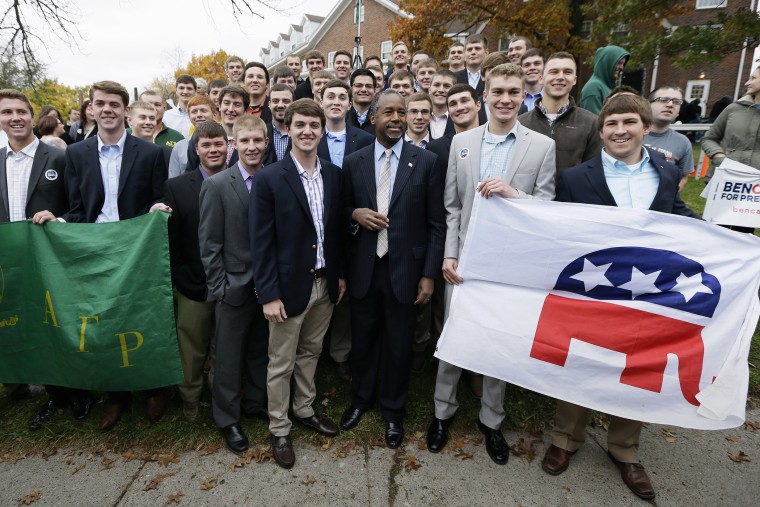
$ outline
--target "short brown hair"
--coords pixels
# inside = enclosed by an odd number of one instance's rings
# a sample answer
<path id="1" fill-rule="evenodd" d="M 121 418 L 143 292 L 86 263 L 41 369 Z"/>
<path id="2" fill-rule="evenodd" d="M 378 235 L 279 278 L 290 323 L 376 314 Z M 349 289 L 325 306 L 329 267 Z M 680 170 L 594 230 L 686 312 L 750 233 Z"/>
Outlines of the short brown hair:
<path id="1" fill-rule="evenodd" d="M 33 106 L 26 95 L 19 91 L 15 89 L 0 89 L 0 100 L 5 99 L 16 99 L 24 102 L 27 106 L 29 110 L 31 116 L 34 116 Z"/>
<path id="2" fill-rule="evenodd" d="M 227 140 L 227 134 L 223 127 L 219 124 L 212 120 L 208 120 L 201 123 L 195 127 L 192 138 L 193 142 L 196 146 L 201 138 L 214 138 L 221 137 Z"/>
<path id="3" fill-rule="evenodd" d="M 181 74 L 176 78 L 175 82 L 175 86 L 181 84 L 188 84 L 192 85 L 194 89 L 197 89 L 197 83 L 194 77 L 188 74 Z"/>
<path id="4" fill-rule="evenodd" d="M 388 87 L 390 87 L 394 81 L 405 80 L 409 80 L 413 86 L 415 81 L 413 74 L 409 71 L 401 69 L 403 70 L 398 70 L 392 73 L 388 79 Z"/>
<path id="5" fill-rule="evenodd" d="M 486 49 L 488 45 L 487 38 L 481 33 L 475 33 L 477 34 L 472 34 L 466 37 L 465 42 L 465 49 L 468 44 L 472 44 L 481 43 Z"/>
<path id="6" fill-rule="evenodd" d="M 575 63 L 575 57 L 571 53 L 564 51 L 560 51 L 553 53 L 550 55 L 545 59 L 545 63 L 551 60 L 556 59 L 569 59 L 574 61 Z"/>
<path id="7" fill-rule="evenodd" d="M 236 140 L 238 133 L 242 130 L 258 130 L 264 133 L 264 137 L 268 137 L 267 125 L 261 118 L 251 115 L 242 115 L 235 120 L 232 131 L 233 136 Z"/>
<path id="8" fill-rule="evenodd" d="M 228 85 L 223 88 L 220 92 L 219 97 L 220 105 L 225 96 L 229 94 L 238 95 L 242 98 L 244 107 L 246 111 L 250 105 L 250 96 L 246 90 L 239 85 Z"/>
<path id="9" fill-rule="evenodd" d="M 432 58 L 427 58 L 418 64 L 417 69 L 418 71 L 420 68 L 427 67 L 432 67 L 436 69 L 437 72 L 437 69 L 438 71 L 439 65 L 436 59 Z"/>
<path id="10" fill-rule="evenodd" d="M 156 109 L 154 105 L 148 102 L 139 100 L 133 102 L 129 105 L 130 117 L 132 113 L 135 109 L 144 109 L 149 111 L 156 112 Z"/>
<path id="11" fill-rule="evenodd" d="M 446 98 L 447 98 L 447 108 L 448 106 L 448 98 L 454 95 L 465 92 L 469 93 L 472 98 L 476 103 L 482 101 L 478 96 L 477 91 L 473 87 L 468 84 L 464 83 L 457 83 L 448 90 Z"/>
<path id="12" fill-rule="evenodd" d="M 230 56 L 225 62 L 224 67 L 226 70 L 228 66 L 231 62 L 238 62 L 242 65 L 240 66 L 245 66 L 246 63 L 241 57 L 232 55 L 234 56 Z"/>
<path id="13" fill-rule="evenodd" d="M 323 110 L 317 103 L 317 102 L 311 99 L 304 98 L 295 101 L 289 105 L 285 112 L 285 116 L 284 121 L 287 126 L 290 127 L 294 115 L 298 114 L 309 117 L 316 117 L 320 119 L 322 129 L 325 126 L 326 120 Z"/>
<path id="14" fill-rule="evenodd" d="M 52 135 L 57 127 L 60 121 L 58 118 L 50 116 L 45 116 L 39 120 L 37 126 L 42 136 L 48 135 Z"/>
<path id="15" fill-rule="evenodd" d="M 119 96 L 122 100 L 124 107 L 126 107 L 129 103 L 129 94 L 125 87 L 119 83 L 112 81 L 98 81 L 92 85 L 89 91 L 90 100 L 94 100 L 94 91 L 100 91 L 109 94 L 114 94 Z"/>
<path id="16" fill-rule="evenodd" d="M 486 75 L 486 70 L 490 70 L 499 65 L 507 63 L 511 63 L 509 59 L 504 53 L 500 52 L 496 52 L 492 53 L 489 53 L 484 59 L 481 65 L 481 75 Z"/>
<path id="17" fill-rule="evenodd" d="M 206 105 L 210 108 L 212 112 L 215 112 L 217 108 L 212 100 L 208 96 L 202 95 L 196 95 L 188 101 L 187 107 L 188 111 L 193 107 L 201 105 Z"/>
<path id="18" fill-rule="evenodd" d="M 308 60 L 313 59 L 318 59 L 322 61 L 323 65 L 325 64 L 325 57 L 323 53 L 317 50 L 311 50 L 304 55 L 304 59 L 308 64 Z"/>
<path id="19" fill-rule="evenodd" d="M 506 63 L 495 66 L 490 72 L 486 78 L 485 89 L 489 89 L 491 80 L 495 77 L 518 77 L 521 81 L 524 77 L 524 72 L 521 66 L 511 63 Z"/>
<path id="20" fill-rule="evenodd" d="M 323 87 L 323 91 L 329 88 L 343 88 L 349 95 L 349 101 L 351 94 L 351 89 L 348 84 L 341 80 L 337 79 L 332 79 Z"/>
<path id="21" fill-rule="evenodd" d="M 603 106 L 600 112 L 598 122 L 598 128 L 601 133 L 605 120 L 609 115 L 631 113 L 638 114 L 645 126 L 650 126 L 653 122 L 653 114 L 649 102 L 644 98 L 639 95 L 635 95 L 627 93 L 625 94 L 617 95 L 609 99 Z"/>
<path id="22" fill-rule="evenodd" d="M 410 96 L 407 103 L 415 102 L 420 101 L 427 101 L 432 109 L 432 101 L 429 95 L 422 91 L 412 93 Z"/>

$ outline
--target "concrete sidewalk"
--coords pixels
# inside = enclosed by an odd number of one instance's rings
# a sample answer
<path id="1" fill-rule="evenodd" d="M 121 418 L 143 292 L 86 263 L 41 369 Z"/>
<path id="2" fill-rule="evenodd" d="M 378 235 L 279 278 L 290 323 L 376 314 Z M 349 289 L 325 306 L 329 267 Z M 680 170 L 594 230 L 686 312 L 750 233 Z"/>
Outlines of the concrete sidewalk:
<path id="1" fill-rule="evenodd" d="M 502 506 L 647 505 L 628 490 L 606 453 L 606 435 L 603 429 L 590 428 L 587 444 L 575 455 L 568 471 L 557 477 L 548 476 L 539 466 L 549 437 L 534 443 L 535 457 L 529 462 L 529 452 L 521 456 L 512 455 L 507 466 L 496 466 L 488 457 L 479 435 L 448 442 L 445 452 L 435 455 L 419 447 L 424 435 L 409 435 L 403 447 L 395 451 L 385 448 L 381 439 L 353 449 L 350 443 L 331 442 L 329 448 L 323 449 L 296 441 L 297 466 L 285 471 L 268 458 L 266 449 L 255 450 L 247 461 L 223 449 L 193 452 L 146 461 L 127 454 L 95 454 L 73 449 L 59 451 L 46 459 L 38 456 L 0 463 L 0 506 L 12 506 L 24 499 L 36 506 L 158 506 L 162 505 L 209 506 L 245 505 L 266 506 Z M 760 430 L 747 426 L 727 431 L 711 432 L 647 425 L 642 433 L 641 456 L 658 494 L 652 506 L 751 506 L 760 505 Z M 511 432 L 505 434 L 509 443 L 532 441 L 530 435 Z M 760 422 L 760 408 L 748 412 L 747 421 Z M 733 462 L 730 456 L 748 461 Z"/>

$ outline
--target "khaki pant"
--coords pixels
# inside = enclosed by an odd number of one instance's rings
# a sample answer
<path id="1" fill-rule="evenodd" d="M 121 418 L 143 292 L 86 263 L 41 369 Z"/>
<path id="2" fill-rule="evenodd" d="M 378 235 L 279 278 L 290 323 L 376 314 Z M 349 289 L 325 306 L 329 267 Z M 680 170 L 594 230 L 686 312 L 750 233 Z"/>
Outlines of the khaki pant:
<path id="1" fill-rule="evenodd" d="M 558 399 L 555 417 L 555 424 L 550 434 L 554 445 L 565 450 L 573 452 L 580 448 L 585 440 L 587 422 L 591 409 L 572 404 Z M 639 463 L 638 451 L 642 422 L 627 419 L 611 415 L 611 420 L 608 431 L 608 450 L 616 460 L 626 463 Z"/>
<path id="2" fill-rule="evenodd" d="M 214 333 L 214 310 L 215 304 L 211 302 L 199 302 L 188 298 L 179 292 L 175 291 L 177 303 L 177 332 L 180 356 L 184 374 L 184 380 L 178 387 L 182 401 L 195 403 L 200 400 L 204 384 L 203 368 Z"/>
<path id="3" fill-rule="evenodd" d="M 296 316 L 290 316 L 282 323 L 269 323 L 269 361 L 267 371 L 268 410 L 270 419 L 270 432 L 276 436 L 286 436 L 290 434 L 291 422 L 288 417 L 288 410 L 290 403 L 290 389 L 291 377 L 295 377 L 295 387 L 292 404 L 294 415 L 306 419 L 314 414 L 312 404 L 316 396 L 316 388 L 314 378 L 324 336 L 328 327 L 334 306 L 330 300 L 327 292 L 326 279 L 322 277 L 314 280 L 309 302 L 304 312 Z"/>

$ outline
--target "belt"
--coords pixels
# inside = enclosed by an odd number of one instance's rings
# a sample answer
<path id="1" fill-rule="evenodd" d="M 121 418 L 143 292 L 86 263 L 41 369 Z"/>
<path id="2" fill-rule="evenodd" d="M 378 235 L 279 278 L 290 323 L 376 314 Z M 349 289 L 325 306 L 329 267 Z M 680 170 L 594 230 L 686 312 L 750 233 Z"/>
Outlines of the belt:
<path id="1" fill-rule="evenodd" d="M 321 268 L 314 271 L 314 278 L 316 279 L 324 277 L 326 275 L 326 271 L 325 268 Z"/>

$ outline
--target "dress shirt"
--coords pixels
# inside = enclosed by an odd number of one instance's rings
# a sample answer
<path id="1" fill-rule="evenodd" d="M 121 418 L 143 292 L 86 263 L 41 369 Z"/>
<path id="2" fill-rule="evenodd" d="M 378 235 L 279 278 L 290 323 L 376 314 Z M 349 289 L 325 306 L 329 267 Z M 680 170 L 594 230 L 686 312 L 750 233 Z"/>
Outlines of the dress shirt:
<path id="1" fill-rule="evenodd" d="M 519 126 L 519 122 L 515 122 L 515 124 L 507 135 L 497 135 L 490 133 L 487 126 L 484 132 L 481 148 L 480 173 L 480 177 L 479 181 L 483 181 L 489 178 L 496 177 L 503 178 L 509 165 Z"/>
<path id="2" fill-rule="evenodd" d="M 333 133 L 326 128 L 325 129 L 326 137 L 331 160 L 332 163 L 342 168 L 346 145 L 346 130 Z"/>
<path id="3" fill-rule="evenodd" d="M 404 141 L 402 137 L 398 142 L 391 147 L 392 151 L 390 170 L 390 191 L 392 196 L 393 187 L 395 180 Z M 380 173 L 385 157 L 385 150 L 387 149 L 376 140 L 374 146 L 375 173 L 376 185 L 379 183 Z"/>
<path id="4" fill-rule="evenodd" d="M 481 76 L 481 72 L 479 69 L 476 73 L 472 74 L 468 68 L 467 70 L 468 82 L 470 86 L 471 86 L 475 89 L 477 89 L 479 82 L 480 84 Z"/>
<path id="5" fill-rule="evenodd" d="M 252 186 L 252 175 L 251 175 L 245 170 L 240 162 L 238 162 L 237 166 L 248 190 L 249 194 L 250 194 Z"/>
<path id="6" fill-rule="evenodd" d="M 419 143 L 415 143 L 406 133 L 404 136 L 404 141 L 415 146 L 425 149 L 430 140 L 430 132 L 428 132 L 423 139 L 421 139 Z"/>
<path id="7" fill-rule="evenodd" d="M 188 138 L 194 129 L 189 117 L 188 111 L 185 110 L 178 106 L 165 112 L 163 118 L 163 123 L 167 126 L 177 131 L 186 138 Z"/>
<path id="8" fill-rule="evenodd" d="M 204 180 L 208 179 L 210 175 L 208 173 L 205 168 L 204 169 L 202 165 L 199 165 L 198 170 L 200 173 L 202 177 L 202 180 Z"/>
<path id="9" fill-rule="evenodd" d="M 287 147 L 289 140 L 289 133 L 280 131 L 274 123 L 272 123 L 273 133 L 273 138 L 275 153 L 278 161 L 284 157 Z"/>
<path id="10" fill-rule="evenodd" d="M 651 164 L 649 155 L 646 149 L 642 148 L 642 160 L 634 165 L 628 165 L 612 157 L 603 149 L 601 154 L 605 179 L 618 207 L 627 208 L 649 209 L 657 192 L 660 178 L 656 168 Z"/>
<path id="11" fill-rule="evenodd" d="M 523 102 L 529 112 L 534 108 L 536 99 L 543 97 L 542 96 L 543 89 L 535 94 L 531 94 L 530 92 L 526 92 L 526 96 Z"/>
<path id="12" fill-rule="evenodd" d="M 431 113 L 431 118 L 429 124 L 429 134 L 431 139 L 438 139 L 444 135 L 449 116 L 448 111 L 439 116 L 434 113 Z"/>
<path id="13" fill-rule="evenodd" d="M 292 153 L 290 154 L 295 164 L 301 180 L 304 190 L 306 194 L 313 222 L 317 235 L 317 251 L 315 269 L 320 269 L 326 266 L 324 255 L 324 189 L 319 158 L 316 159 L 316 167 L 311 178 Z"/>
<path id="14" fill-rule="evenodd" d="M 105 145 L 99 133 L 97 136 L 98 148 L 98 155 L 105 198 L 101 212 L 96 219 L 96 223 L 109 222 L 115 222 L 120 220 L 118 208 L 118 195 L 120 178 L 121 166 L 126 135 L 127 135 L 125 130 L 117 143 L 113 145 Z"/>
<path id="15" fill-rule="evenodd" d="M 357 120 L 360 125 L 363 125 L 367 120 L 369 112 L 368 108 L 364 113 L 360 113 L 359 111 L 354 108 L 354 111 L 356 115 Z"/>
<path id="16" fill-rule="evenodd" d="M 8 193 L 9 213 L 11 222 L 26 220 L 26 207 L 28 192 L 29 181 L 34 158 L 37 149 L 39 145 L 40 141 L 35 137 L 32 142 L 17 152 L 12 151 L 11 146 L 7 145 L 6 160 L 6 176 Z"/>

